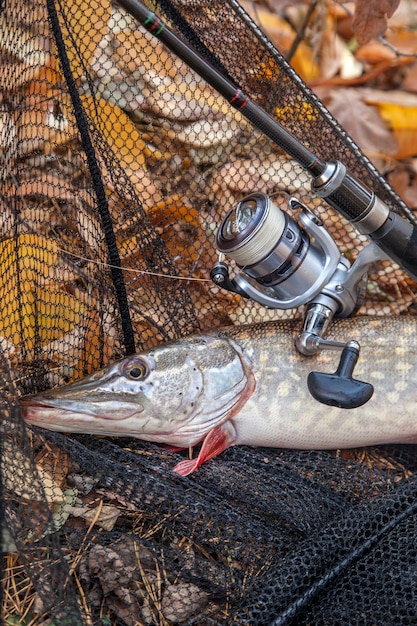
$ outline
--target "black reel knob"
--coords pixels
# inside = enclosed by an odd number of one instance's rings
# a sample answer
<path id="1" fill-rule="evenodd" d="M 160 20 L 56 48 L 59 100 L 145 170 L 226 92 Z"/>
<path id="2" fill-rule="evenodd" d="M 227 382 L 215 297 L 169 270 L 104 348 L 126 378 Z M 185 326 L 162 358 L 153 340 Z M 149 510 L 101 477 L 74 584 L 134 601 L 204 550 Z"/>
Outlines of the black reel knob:
<path id="1" fill-rule="evenodd" d="M 372 397 L 374 389 L 371 384 L 352 378 L 353 371 L 359 357 L 359 345 L 355 342 L 349 342 L 343 349 L 338 367 L 335 373 L 311 372 L 307 380 L 308 388 L 312 396 L 321 403 L 331 406 L 348 409 L 356 408 L 364 404 Z"/>

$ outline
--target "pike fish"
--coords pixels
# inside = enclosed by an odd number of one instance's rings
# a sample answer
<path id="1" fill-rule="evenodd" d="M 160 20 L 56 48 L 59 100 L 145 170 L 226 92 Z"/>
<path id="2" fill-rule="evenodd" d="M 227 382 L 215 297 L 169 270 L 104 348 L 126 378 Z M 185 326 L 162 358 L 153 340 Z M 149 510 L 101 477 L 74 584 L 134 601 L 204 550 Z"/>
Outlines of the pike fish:
<path id="1" fill-rule="evenodd" d="M 174 469 L 179 475 L 186 475 L 230 446 L 243 445 L 303 449 L 338 449 L 390 443 L 417 443 L 417 318 L 399 317 L 363 317 L 334 321 L 328 337 L 337 341 L 358 340 L 361 346 L 361 353 L 354 372 L 354 378 L 373 384 L 375 392 L 370 400 L 358 408 L 344 409 L 321 404 L 310 395 L 306 382 L 309 371 L 335 372 L 341 353 L 325 351 L 313 357 L 300 355 L 294 347 L 294 339 L 300 331 L 300 321 L 280 321 L 230 327 L 187 337 L 123 359 L 79 381 L 41 394 L 21 399 L 25 420 L 30 424 L 57 431 L 114 436 L 128 436 L 181 448 L 202 444 L 197 458 L 180 462 Z"/>

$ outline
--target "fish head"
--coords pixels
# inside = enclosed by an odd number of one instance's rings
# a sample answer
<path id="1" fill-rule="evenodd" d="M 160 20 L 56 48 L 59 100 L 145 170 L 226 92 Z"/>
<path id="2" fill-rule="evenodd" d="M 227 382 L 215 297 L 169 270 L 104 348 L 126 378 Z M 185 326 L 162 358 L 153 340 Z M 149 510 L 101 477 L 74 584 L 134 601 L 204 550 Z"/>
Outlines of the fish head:
<path id="1" fill-rule="evenodd" d="M 161 346 L 147 352 L 133 355 L 114 363 L 79 381 L 34 396 L 23 398 L 21 402 L 25 419 L 28 423 L 52 430 L 116 436 L 131 436 L 146 440 L 166 443 L 180 447 L 187 447 L 200 441 L 207 432 L 227 417 L 231 409 L 238 401 L 247 383 L 247 371 L 241 355 L 226 338 L 196 336 Z"/>

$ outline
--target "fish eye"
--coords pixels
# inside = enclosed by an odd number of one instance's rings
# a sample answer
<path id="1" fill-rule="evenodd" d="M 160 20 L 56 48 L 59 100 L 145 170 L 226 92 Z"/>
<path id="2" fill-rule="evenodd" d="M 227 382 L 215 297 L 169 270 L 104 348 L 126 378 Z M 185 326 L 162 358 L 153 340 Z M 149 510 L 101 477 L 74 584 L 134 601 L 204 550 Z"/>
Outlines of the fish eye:
<path id="1" fill-rule="evenodd" d="M 124 371 L 125 376 L 133 380 L 144 380 L 148 376 L 149 372 L 149 368 L 147 364 L 142 360 L 137 359 L 128 364 Z"/>

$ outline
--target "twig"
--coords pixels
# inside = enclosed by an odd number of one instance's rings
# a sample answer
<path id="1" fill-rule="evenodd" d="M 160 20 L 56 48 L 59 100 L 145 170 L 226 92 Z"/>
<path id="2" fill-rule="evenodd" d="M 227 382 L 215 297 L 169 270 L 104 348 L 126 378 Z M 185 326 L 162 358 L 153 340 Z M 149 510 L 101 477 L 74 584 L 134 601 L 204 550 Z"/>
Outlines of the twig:
<path id="1" fill-rule="evenodd" d="M 314 0 L 309 4 L 301 26 L 297 30 L 296 36 L 294 39 L 288 52 L 285 56 L 287 61 L 290 62 L 296 52 L 298 47 L 305 37 L 305 33 L 311 17 L 318 3 L 318 0 Z"/>

